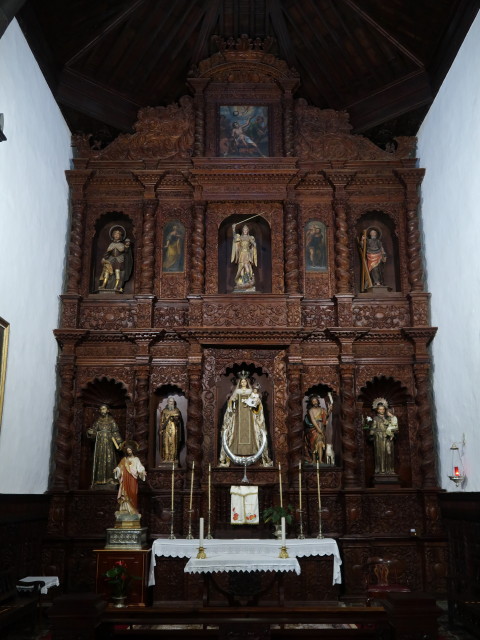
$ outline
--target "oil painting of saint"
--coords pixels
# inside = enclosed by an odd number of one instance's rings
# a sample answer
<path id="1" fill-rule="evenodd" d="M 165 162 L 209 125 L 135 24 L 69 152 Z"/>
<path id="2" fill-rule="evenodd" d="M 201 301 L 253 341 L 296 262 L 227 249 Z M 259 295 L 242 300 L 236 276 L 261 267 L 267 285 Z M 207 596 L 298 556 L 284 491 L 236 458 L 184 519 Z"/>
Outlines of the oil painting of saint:
<path id="1" fill-rule="evenodd" d="M 318 272 L 327 271 L 328 267 L 327 256 L 327 245 L 326 228 L 323 222 L 317 221 L 309 221 L 305 227 L 305 268 L 307 272 Z"/>
<path id="2" fill-rule="evenodd" d="M 164 227 L 162 249 L 162 271 L 165 273 L 180 273 L 184 271 L 184 247 L 185 229 L 182 223 L 176 220 L 174 220 L 167 223 Z"/>
<path id="3" fill-rule="evenodd" d="M 267 157 L 269 153 L 268 106 L 255 106 L 242 105 L 238 106 L 220 106 L 219 121 L 219 156 L 237 158 L 260 157 Z"/>

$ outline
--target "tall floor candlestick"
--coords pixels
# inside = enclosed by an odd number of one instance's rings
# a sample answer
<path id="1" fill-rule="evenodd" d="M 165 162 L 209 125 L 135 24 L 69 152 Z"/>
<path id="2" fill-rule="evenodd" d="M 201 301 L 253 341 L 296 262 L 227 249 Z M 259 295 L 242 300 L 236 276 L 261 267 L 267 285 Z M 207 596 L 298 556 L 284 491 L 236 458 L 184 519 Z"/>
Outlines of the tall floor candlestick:
<path id="1" fill-rule="evenodd" d="M 174 463 L 172 463 L 172 467 L 171 490 L 171 523 L 169 539 L 176 539 L 175 535 L 174 534 Z"/>
<path id="2" fill-rule="evenodd" d="M 302 473 L 301 460 L 299 463 L 299 509 L 301 512 L 302 508 Z"/>
<path id="3" fill-rule="evenodd" d="M 206 539 L 210 540 L 214 537 L 211 534 L 211 465 L 209 462 L 208 488 L 208 513 L 207 530 L 207 534 Z"/>
<path id="4" fill-rule="evenodd" d="M 316 464 L 317 476 L 317 483 L 318 505 L 318 512 L 319 528 L 319 532 L 317 536 L 317 538 L 323 538 L 322 530 L 321 515 L 321 505 L 320 484 L 319 463 L 318 459 Z"/>
<path id="5" fill-rule="evenodd" d="M 283 499 L 282 484 L 282 480 L 281 465 L 279 462 L 279 484 L 280 502 L 280 506 L 283 507 Z"/>
<path id="6" fill-rule="evenodd" d="M 192 517 L 193 509 L 192 511 L 193 497 L 194 474 L 194 460 L 192 463 L 191 480 L 190 493 L 190 497 L 188 515 L 189 516 L 188 521 L 188 531 L 186 539 L 193 539 L 192 530 Z"/>

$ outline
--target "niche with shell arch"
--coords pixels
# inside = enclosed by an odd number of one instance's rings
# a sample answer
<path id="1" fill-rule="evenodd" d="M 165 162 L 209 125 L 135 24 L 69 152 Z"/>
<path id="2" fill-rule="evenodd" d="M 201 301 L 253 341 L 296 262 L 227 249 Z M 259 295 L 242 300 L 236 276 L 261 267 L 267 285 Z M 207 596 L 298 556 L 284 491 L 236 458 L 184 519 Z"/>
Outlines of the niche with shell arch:
<path id="1" fill-rule="evenodd" d="M 216 385 L 216 414 L 215 423 L 217 426 L 217 449 L 215 453 L 215 460 L 218 464 L 221 448 L 221 436 L 224 416 L 227 408 L 227 402 L 235 388 L 241 372 L 247 372 L 249 380 L 260 384 L 260 391 L 267 435 L 267 445 L 270 457 L 273 461 L 274 454 L 271 430 L 273 422 L 273 381 L 268 372 L 264 368 L 253 363 L 241 362 L 243 363 L 236 363 L 226 368 L 224 373 L 219 376 Z M 262 463 L 257 462 L 255 466 Z"/>
<path id="2" fill-rule="evenodd" d="M 354 256 L 355 288 L 357 293 L 364 293 L 361 286 L 362 270 L 362 260 L 358 242 L 365 229 L 368 233 L 372 230 L 376 230 L 386 255 L 386 261 L 382 264 L 384 284 L 387 288 L 389 292 L 397 292 L 401 291 L 401 285 L 399 261 L 399 246 L 397 234 L 393 220 L 383 211 L 371 210 L 364 213 L 357 221 L 355 228 L 355 236 L 354 241 L 355 245 Z M 377 289 L 373 287 L 374 292 Z"/>
<path id="3" fill-rule="evenodd" d="M 115 274 L 111 275 L 103 288 L 107 275 L 104 269 L 103 261 L 108 248 L 113 241 L 114 231 L 119 230 L 124 244 L 127 239 L 131 244 L 123 253 L 122 261 L 124 271 L 123 294 L 134 294 L 134 255 L 135 243 L 133 235 L 133 224 L 129 216 L 121 212 L 111 211 L 103 215 L 97 220 L 92 245 L 89 289 L 90 293 L 99 293 L 103 291 L 114 292 L 115 280 Z"/>
<path id="4" fill-rule="evenodd" d="M 78 414 L 82 427 L 79 435 L 80 449 L 79 464 L 80 468 L 78 476 L 80 489 L 89 489 L 91 485 L 92 469 L 95 446 L 95 440 L 87 437 L 87 431 L 99 416 L 99 409 L 101 405 L 105 404 L 109 407 L 110 413 L 117 424 L 122 440 L 131 439 L 132 434 L 127 433 L 127 408 L 130 400 L 123 384 L 107 377 L 90 381 L 82 390 L 79 396 L 79 409 Z M 117 454 L 117 462 L 121 457 L 120 450 Z"/>
<path id="5" fill-rule="evenodd" d="M 244 222 L 249 229 L 249 235 L 253 236 L 255 240 L 257 253 L 257 267 L 253 266 L 255 281 L 255 293 L 271 293 L 272 289 L 271 229 L 267 221 L 261 215 L 255 216 L 252 220 L 250 215 L 235 213 L 222 220 L 218 233 L 218 293 L 239 295 L 235 290 L 235 279 L 239 265 L 234 261 L 232 262 L 233 228 L 235 223 L 235 233 L 241 233 Z"/>
<path id="6" fill-rule="evenodd" d="M 369 380 L 361 390 L 358 398 L 359 408 L 362 414 L 361 425 L 364 432 L 364 440 L 365 454 L 364 458 L 365 468 L 365 475 L 367 486 L 371 486 L 375 468 L 373 444 L 370 437 L 368 428 L 364 428 L 367 423 L 367 416 L 373 417 L 375 413 L 372 406 L 376 398 L 383 398 L 387 401 L 389 408 L 398 419 L 398 432 L 394 439 L 394 468 L 399 477 L 400 484 L 404 487 L 412 487 L 412 468 L 410 434 L 408 418 L 408 405 L 413 403 L 413 399 L 405 386 L 399 381 L 391 377 L 379 376 Z"/>
<path id="7" fill-rule="evenodd" d="M 150 447 L 149 458 L 152 467 L 161 467 L 168 466 L 170 469 L 173 461 L 176 467 L 186 467 L 186 433 L 188 402 L 185 393 L 180 387 L 170 384 L 165 384 L 155 390 L 151 397 L 150 408 L 151 421 L 150 432 L 150 442 L 155 444 Z M 172 427 L 178 428 L 174 435 L 177 454 L 174 458 L 169 456 L 167 447 L 165 429 L 162 429 L 162 413 L 167 407 L 168 399 L 172 396 L 176 406 L 180 413 L 181 419 L 175 419 Z"/>

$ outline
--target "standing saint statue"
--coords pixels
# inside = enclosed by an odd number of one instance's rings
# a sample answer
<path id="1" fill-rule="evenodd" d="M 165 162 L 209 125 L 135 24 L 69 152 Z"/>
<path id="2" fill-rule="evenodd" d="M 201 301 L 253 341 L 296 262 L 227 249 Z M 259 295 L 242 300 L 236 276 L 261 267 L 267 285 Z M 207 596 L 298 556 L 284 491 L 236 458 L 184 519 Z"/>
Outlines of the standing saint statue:
<path id="1" fill-rule="evenodd" d="M 92 488 L 107 488 L 116 483 L 113 472 L 116 465 L 116 451 L 122 442 L 118 427 L 106 404 L 102 404 L 99 409 L 100 416 L 86 432 L 88 438 L 95 439 L 95 445 L 92 475 Z"/>
<path id="2" fill-rule="evenodd" d="M 387 259 L 386 253 L 383 247 L 379 231 L 374 228 L 370 228 L 363 231 L 358 243 L 360 253 L 362 269 L 361 282 L 361 291 L 365 291 L 371 287 L 380 286 L 384 286 L 384 281 L 383 266 Z"/>
<path id="3" fill-rule="evenodd" d="M 117 497 L 118 503 L 118 513 L 134 515 L 138 514 L 138 479 L 145 481 L 146 477 L 146 471 L 139 458 L 134 455 L 138 449 L 138 444 L 133 441 L 125 441 L 122 446 L 125 455 L 114 470 L 115 477 L 119 482 L 119 489 Z"/>
<path id="4" fill-rule="evenodd" d="M 119 226 L 113 226 L 110 231 L 111 241 L 102 259 L 102 272 L 100 276 L 100 290 L 109 289 L 122 293 L 124 284 L 130 277 L 132 270 L 131 241 L 125 237 L 125 230 Z"/>
<path id="5" fill-rule="evenodd" d="M 251 385 L 246 370 L 239 373 L 238 383 L 229 398 L 224 416 L 221 434 L 222 442 L 219 465 L 225 467 L 230 466 L 230 460 L 223 445 L 223 437 L 231 453 L 237 456 L 250 456 L 255 454 L 259 451 L 262 441 L 262 433 L 266 434 L 266 428 L 262 403 L 258 384 Z M 269 458 L 268 447 L 265 446 L 261 458 L 263 466 L 272 466 L 274 462 Z"/>
<path id="6" fill-rule="evenodd" d="M 308 401 L 307 410 L 304 419 L 304 436 L 307 461 L 314 464 L 317 461 L 321 463 L 326 462 L 327 432 L 327 426 L 333 407 L 333 403 L 330 395 L 328 405 L 324 399 L 316 395 L 311 395 Z"/>
<path id="7" fill-rule="evenodd" d="M 169 396 L 167 400 L 167 404 L 161 413 L 159 430 L 160 442 L 160 450 L 162 462 L 177 462 L 183 435 L 183 429 L 184 425 L 182 415 L 173 396 Z"/>
<path id="8" fill-rule="evenodd" d="M 235 262 L 238 266 L 235 278 L 235 283 L 234 292 L 255 292 L 255 279 L 253 266 L 257 267 L 257 248 L 254 236 L 250 235 L 248 225 L 243 225 L 241 234 L 236 233 L 235 230 L 239 223 L 232 224 L 233 239 L 231 257 L 231 263 Z"/>
<path id="9" fill-rule="evenodd" d="M 375 466 L 375 474 L 394 474 L 394 438 L 398 430 L 398 420 L 389 407 L 386 398 L 376 398 L 373 403 L 372 407 L 376 413 L 370 425 L 370 429 L 369 433 L 374 442 Z"/>

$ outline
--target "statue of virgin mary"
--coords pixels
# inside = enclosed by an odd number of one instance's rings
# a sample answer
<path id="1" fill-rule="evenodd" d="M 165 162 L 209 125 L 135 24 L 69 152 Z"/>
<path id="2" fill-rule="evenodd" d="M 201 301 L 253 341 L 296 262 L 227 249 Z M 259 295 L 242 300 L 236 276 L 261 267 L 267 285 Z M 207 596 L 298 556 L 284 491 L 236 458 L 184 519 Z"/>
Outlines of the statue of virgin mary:
<path id="1" fill-rule="evenodd" d="M 266 434 L 266 429 L 263 408 L 259 390 L 260 386 L 256 383 L 252 386 L 248 377 L 248 372 L 241 371 L 236 386 L 229 398 L 223 420 L 221 439 L 222 444 L 219 461 L 219 466 L 228 467 L 231 463 L 223 444 L 224 438 L 229 451 L 237 456 L 252 456 L 258 452 L 262 444 L 262 432 Z M 273 463 L 269 456 L 268 449 L 265 445 L 261 458 L 263 466 L 272 466 Z"/>

